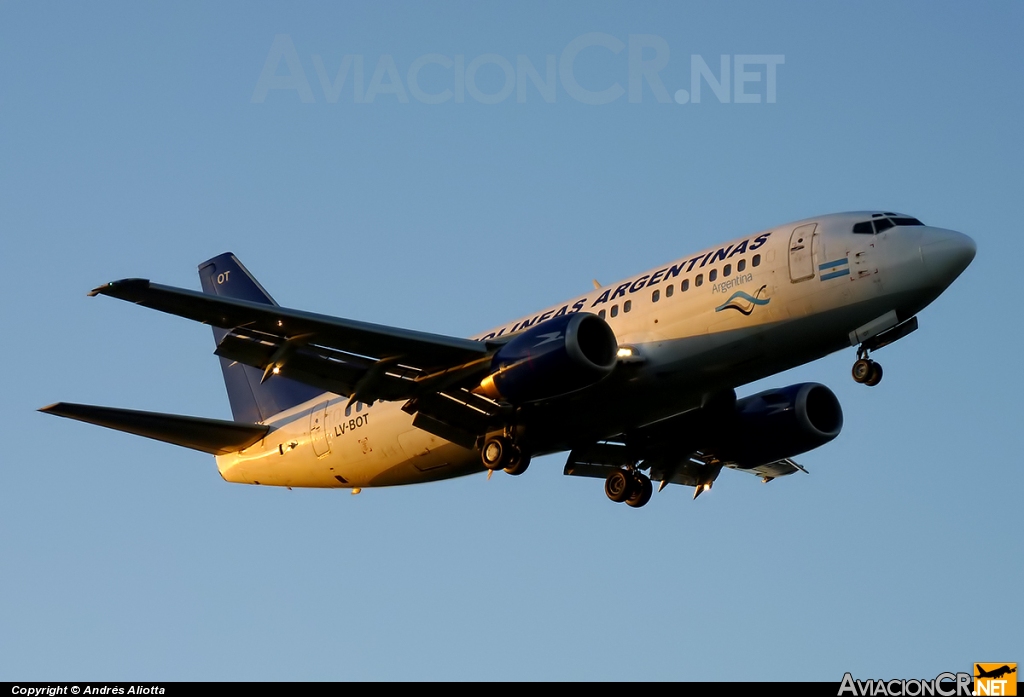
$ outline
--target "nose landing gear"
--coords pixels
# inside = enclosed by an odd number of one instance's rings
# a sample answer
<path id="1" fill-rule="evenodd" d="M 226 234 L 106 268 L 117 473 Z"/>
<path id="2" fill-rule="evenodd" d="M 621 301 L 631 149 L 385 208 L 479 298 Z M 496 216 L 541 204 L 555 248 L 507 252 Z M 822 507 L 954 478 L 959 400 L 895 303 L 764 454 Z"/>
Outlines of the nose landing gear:
<path id="1" fill-rule="evenodd" d="M 899 323 L 879 333 L 873 333 L 872 326 L 879 323 L 890 324 L 897 319 L 896 312 L 892 311 L 850 334 L 851 342 L 861 341 L 857 351 L 857 360 L 852 367 L 852 376 L 856 382 L 870 386 L 875 386 L 881 381 L 883 373 L 881 366 L 869 357 L 869 352 L 880 349 L 914 332 L 918 327 L 918 321 L 916 316 Z"/>

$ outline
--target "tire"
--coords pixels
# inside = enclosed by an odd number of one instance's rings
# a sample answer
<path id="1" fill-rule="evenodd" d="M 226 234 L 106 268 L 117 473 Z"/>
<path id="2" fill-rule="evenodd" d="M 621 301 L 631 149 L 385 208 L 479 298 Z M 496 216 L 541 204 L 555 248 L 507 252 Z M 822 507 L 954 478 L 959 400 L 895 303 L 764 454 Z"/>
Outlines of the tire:
<path id="1" fill-rule="evenodd" d="M 511 444 L 504 437 L 495 437 L 487 440 L 481 450 L 481 459 L 484 466 L 489 470 L 503 469 L 506 463 L 509 453 Z"/>
<path id="2" fill-rule="evenodd" d="M 880 364 L 872 362 L 871 371 L 864 384 L 874 387 L 881 382 L 883 375 L 883 371 Z"/>
<path id="3" fill-rule="evenodd" d="M 626 500 L 627 505 L 634 508 L 640 508 L 647 504 L 651 499 L 653 492 L 653 485 L 650 479 L 646 475 L 640 474 L 636 474 L 634 481 L 634 491 Z"/>
<path id="4" fill-rule="evenodd" d="M 866 382 L 871 375 L 873 362 L 866 359 L 858 359 L 854 364 L 852 370 L 852 376 L 855 381 L 862 384 Z"/>
<path id="5" fill-rule="evenodd" d="M 518 457 L 514 457 L 512 463 L 503 469 L 508 475 L 518 476 L 524 473 L 529 466 L 531 459 L 529 455 L 519 453 Z"/>
<path id="6" fill-rule="evenodd" d="M 631 495 L 634 485 L 632 476 L 627 472 L 623 470 L 615 470 L 606 477 L 605 492 L 609 499 L 617 503 L 625 502 Z"/>

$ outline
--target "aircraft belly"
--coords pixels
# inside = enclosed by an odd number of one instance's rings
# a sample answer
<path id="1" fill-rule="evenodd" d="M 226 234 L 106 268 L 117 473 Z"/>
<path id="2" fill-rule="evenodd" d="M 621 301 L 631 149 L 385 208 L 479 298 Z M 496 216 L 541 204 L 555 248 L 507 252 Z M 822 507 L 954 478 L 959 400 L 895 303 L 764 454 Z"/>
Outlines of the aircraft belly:
<path id="1" fill-rule="evenodd" d="M 483 467 L 479 456 L 475 450 L 470 450 L 449 442 L 438 439 L 438 446 L 430 452 L 407 458 L 385 469 L 375 472 L 373 477 L 366 482 L 366 486 L 390 486 L 443 480 L 483 471 Z"/>
<path id="2" fill-rule="evenodd" d="M 401 403 L 382 403 L 359 414 L 364 418 L 360 426 L 350 429 L 348 424 L 356 424 L 352 413 L 344 415 L 347 398 L 331 402 L 328 408 L 327 450 L 315 448 L 308 427 L 309 408 L 278 425 L 263 441 L 241 452 L 216 458 L 222 478 L 229 482 L 291 487 L 331 488 L 398 485 L 439 480 L 479 471 L 483 467 L 476 452 L 455 445 L 411 426 L 412 417 L 400 410 Z"/>

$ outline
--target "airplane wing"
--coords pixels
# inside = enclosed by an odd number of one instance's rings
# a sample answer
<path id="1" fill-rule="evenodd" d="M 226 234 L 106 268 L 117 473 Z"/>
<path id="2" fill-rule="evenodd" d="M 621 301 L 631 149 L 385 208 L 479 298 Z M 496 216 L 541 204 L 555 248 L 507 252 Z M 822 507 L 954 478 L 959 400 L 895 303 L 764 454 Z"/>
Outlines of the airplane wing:
<path id="1" fill-rule="evenodd" d="M 601 442 L 578 448 L 574 448 L 570 453 L 563 471 L 565 475 L 605 479 L 612 470 L 641 462 L 644 469 L 649 468 L 651 481 L 659 481 L 665 484 L 672 483 L 694 487 L 716 477 L 722 465 L 713 458 L 700 453 L 684 456 L 680 455 L 670 458 L 656 456 L 648 458 L 636 457 L 640 454 L 623 444 L 611 442 Z"/>
<path id="2" fill-rule="evenodd" d="M 445 392 L 488 372 L 492 356 L 501 342 L 483 342 L 350 320 L 151 283 L 145 279 L 126 279 L 105 284 L 90 292 L 90 296 L 105 295 L 228 330 L 216 349 L 216 355 L 264 370 L 264 380 L 279 375 L 362 401 L 411 399 Z"/>
<path id="3" fill-rule="evenodd" d="M 775 478 L 796 473 L 798 471 L 809 474 L 807 469 L 790 458 L 785 458 L 750 468 L 739 467 L 734 464 L 725 464 L 729 468 L 760 476 L 765 483 Z"/>
<path id="4" fill-rule="evenodd" d="M 642 427 L 621 442 L 611 441 L 594 443 L 575 448 L 570 452 L 563 471 L 565 475 L 605 479 L 612 471 L 636 465 L 648 470 L 650 480 L 661 482 L 659 490 L 668 484 L 696 487 L 694 498 L 715 481 L 723 467 L 760 476 L 765 483 L 779 477 L 807 470 L 789 457 L 749 467 L 721 459 L 713 452 L 701 450 L 689 451 L 665 447 L 664 442 L 652 441 Z"/>

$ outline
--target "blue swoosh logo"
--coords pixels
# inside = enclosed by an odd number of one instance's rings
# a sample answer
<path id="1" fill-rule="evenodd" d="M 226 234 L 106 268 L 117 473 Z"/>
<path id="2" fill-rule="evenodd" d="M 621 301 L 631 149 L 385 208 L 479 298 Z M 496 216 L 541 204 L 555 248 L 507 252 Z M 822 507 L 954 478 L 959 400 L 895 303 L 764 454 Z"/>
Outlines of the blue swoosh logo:
<path id="1" fill-rule="evenodd" d="M 760 298 L 761 294 L 765 291 L 767 285 L 764 285 L 752 296 L 742 291 L 737 291 L 724 303 L 715 309 L 716 313 L 728 309 L 732 309 L 737 311 L 744 315 L 749 316 L 756 307 L 766 305 L 770 302 L 770 298 Z"/>

